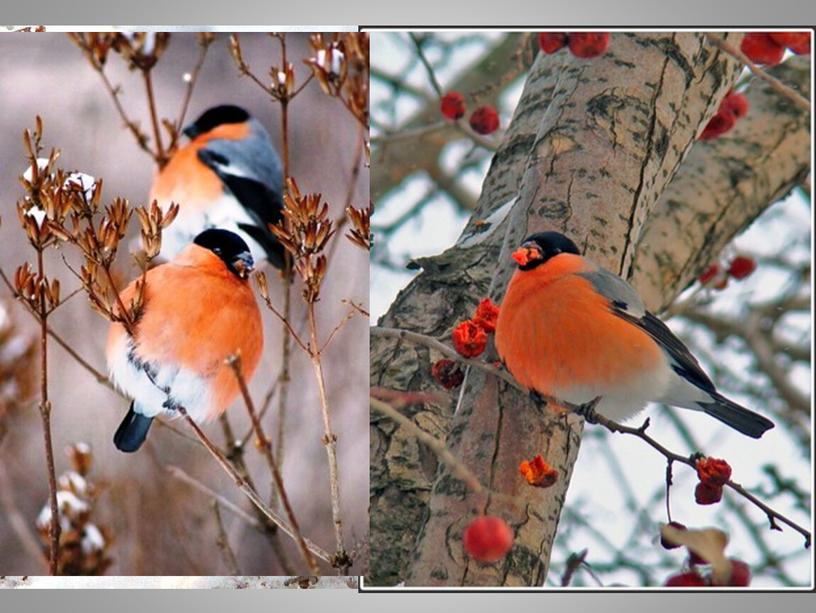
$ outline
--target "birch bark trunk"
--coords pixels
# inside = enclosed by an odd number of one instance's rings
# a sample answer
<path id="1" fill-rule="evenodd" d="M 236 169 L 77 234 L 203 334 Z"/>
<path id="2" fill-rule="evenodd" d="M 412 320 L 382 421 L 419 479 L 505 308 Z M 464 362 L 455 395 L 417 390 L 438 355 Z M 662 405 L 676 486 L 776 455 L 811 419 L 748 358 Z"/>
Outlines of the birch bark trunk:
<path id="1" fill-rule="evenodd" d="M 416 262 L 424 270 L 400 294 L 379 324 L 419 332 L 447 341 L 451 328 L 470 315 L 477 301 L 488 295 L 499 303 L 511 272 L 508 253 L 523 237 L 537 230 L 559 230 L 572 238 L 592 260 L 631 279 L 653 307 L 669 304 L 712 255 L 765 207 L 808 173 L 808 119 L 759 85 L 752 85 L 752 113 L 741 122 L 739 143 L 696 143 L 696 137 L 738 77 L 739 65 L 706 43 L 704 33 L 615 33 L 607 55 L 588 61 L 561 54 L 537 57 L 512 120 L 488 172 L 476 210 L 457 243 L 443 254 Z M 541 585 L 545 579 L 558 520 L 581 442 L 582 419 L 539 411 L 529 399 L 479 371 L 469 370 L 457 403 L 414 406 L 409 417 L 448 446 L 497 495 L 474 496 L 434 456 L 386 418 L 371 413 L 371 583 L 390 584 L 405 580 L 408 585 Z M 424 347 L 371 337 L 371 385 L 395 390 L 439 391 L 430 376 L 430 365 L 441 356 Z M 504 561 L 481 566 L 464 556 L 460 537 L 467 523 L 482 512 L 504 517 L 515 531 L 514 548 Z M 519 462 L 541 453 L 560 473 L 557 485 L 544 490 L 527 486 L 517 471 Z M 748 157 L 744 165 L 758 177 L 752 182 L 749 172 L 734 196 L 733 166 Z M 688 200 L 701 170 L 712 193 Z M 800 84 L 808 80 L 807 64 L 794 73 Z M 676 218 L 676 207 L 690 211 L 691 221 Z M 773 123 L 766 128 L 750 127 L 756 119 Z M 785 154 L 786 162 L 779 171 L 775 153 Z M 496 360 L 495 350 L 490 346 L 484 360 Z M 650 262 L 660 257 L 671 261 L 656 267 Z M 761 148 L 775 146 L 773 155 Z"/>

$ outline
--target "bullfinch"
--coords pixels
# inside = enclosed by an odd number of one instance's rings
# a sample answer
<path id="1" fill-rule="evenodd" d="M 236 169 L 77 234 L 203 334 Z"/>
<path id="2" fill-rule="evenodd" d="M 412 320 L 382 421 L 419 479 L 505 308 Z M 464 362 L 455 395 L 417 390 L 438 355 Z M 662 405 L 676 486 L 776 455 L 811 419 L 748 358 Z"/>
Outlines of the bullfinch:
<path id="1" fill-rule="evenodd" d="M 222 105 L 208 109 L 182 131 L 191 141 L 177 150 L 154 180 L 150 195 L 165 210 L 173 201 L 179 205 L 178 217 L 163 233 L 161 256 L 165 259 L 171 259 L 190 243 L 197 234 L 206 229 L 216 227 L 229 230 L 237 234 L 247 243 L 256 262 L 267 260 L 274 266 L 283 268 L 284 250 L 268 229 L 268 224 L 277 222 L 281 219 L 283 175 L 280 159 L 263 125 L 238 106 Z"/>
<path id="2" fill-rule="evenodd" d="M 662 321 L 646 310 L 635 290 L 623 279 L 585 259 L 571 240 L 556 231 L 530 235 L 512 255 L 518 266 L 508 286 L 497 320 L 495 334 L 496 347 L 508 370 L 521 385 L 533 391 L 582 406 L 600 396 L 595 411 L 617 422 L 631 417 L 651 401 L 704 412 L 748 436 L 758 438 L 774 425 L 770 420 L 737 404 L 721 395 L 689 350 Z"/>
<path id="3" fill-rule="evenodd" d="M 115 434 L 114 442 L 119 451 L 135 452 L 144 442 L 153 418 L 160 414 L 173 416 L 180 405 L 198 423 L 216 418 L 228 407 L 240 390 L 234 373 L 224 360 L 240 353 L 243 375 L 248 382 L 257 367 L 262 352 L 263 334 L 260 312 L 248 279 L 254 263 L 246 242 L 234 233 L 221 229 L 208 229 L 196 236 L 194 241 L 171 261 L 157 266 L 146 273 L 143 307 L 130 336 L 122 324 L 112 323 L 107 344 L 107 361 L 111 379 L 120 390 L 133 400 L 127 414 Z M 129 305 L 136 292 L 135 280 L 120 295 L 124 305 Z"/>

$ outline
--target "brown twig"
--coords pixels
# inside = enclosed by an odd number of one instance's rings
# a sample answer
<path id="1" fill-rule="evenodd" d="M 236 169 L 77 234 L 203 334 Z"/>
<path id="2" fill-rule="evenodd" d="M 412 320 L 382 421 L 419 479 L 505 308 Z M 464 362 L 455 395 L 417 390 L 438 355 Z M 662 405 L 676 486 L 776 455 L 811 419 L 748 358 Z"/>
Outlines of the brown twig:
<path id="1" fill-rule="evenodd" d="M 724 40 L 716 37 L 707 36 L 706 40 L 717 48 L 741 62 L 757 77 L 767 83 L 776 92 L 792 101 L 796 106 L 805 112 L 811 112 L 810 102 L 798 92 L 771 75 L 756 64 L 746 56 L 743 52 Z"/>
<path id="2" fill-rule="evenodd" d="M 342 531 L 342 521 L 340 503 L 340 494 L 337 458 L 337 436 L 332 430 L 328 398 L 326 390 L 321 356 L 318 350 L 319 345 L 315 315 L 314 302 L 307 303 L 310 337 L 310 345 L 313 349 L 309 353 L 318 387 L 324 431 L 323 443 L 326 449 L 328 459 L 332 510 L 336 547 L 333 563 L 346 575 L 351 562 L 345 547 Z"/>
<path id="3" fill-rule="evenodd" d="M 256 445 L 265 459 L 273 477 L 277 494 L 280 498 L 304 560 L 307 566 L 312 574 L 319 574 L 319 569 L 305 542 L 285 488 L 279 468 L 272 451 L 271 443 L 264 431 L 242 373 L 240 356 L 233 356 L 226 361 L 234 373 L 251 420 L 256 437 Z"/>
<path id="4" fill-rule="evenodd" d="M 218 463 L 233 480 L 244 495 L 274 523 L 286 534 L 297 541 L 297 536 L 293 529 L 284 519 L 280 517 L 263 502 L 255 491 L 236 470 L 189 415 L 183 405 L 176 408 L 193 430 L 207 450 L 211 453 Z M 326 561 L 330 561 L 326 552 L 306 541 L 309 549 L 315 556 Z"/>
<path id="5" fill-rule="evenodd" d="M 48 396 L 47 357 L 47 342 L 48 334 L 46 296 L 45 292 L 40 292 L 39 318 L 40 326 L 40 388 L 41 400 L 39 406 L 41 417 L 48 475 L 50 509 L 51 513 L 49 532 L 50 536 L 49 573 L 56 576 L 58 572 L 61 527 L 59 520 L 59 510 L 57 500 L 57 489 L 51 427 L 51 414 L 52 406 Z M 42 245 L 37 250 L 37 264 L 39 277 L 44 281 L 45 276 Z"/>
<path id="6" fill-rule="evenodd" d="M 449 466 L 456 475 L 475 493 L 481 493 L 485 490 L 476 476 L 462 461 L 455 457 L 441 440 L 423 430 L 408 418 L 403 415 L 389 404 L 375 397 L 369 397 L 371 407 L 406 429 L 418 440 L 427 447 L 442 461 Z"/>
<path id="7" fill-rule="evenodd" d="M 638 428 L 624 426 L 597 413 L 593 409 L 600 398 L 595 399 L 586 405 L 577 405 L 551 397 L 540 395 L 545 402 L 555 404 L 582 416 L 591 415 L 591 423 L 601 424 L 610 432 L 628 434 L 638 437 L 660 453 L 670 462 L 678 462 L 696 469 L 695 459 L 699 454 L 683 456 L 669 450 L 646 433 L 649 423 L 648 419 Z M 370 335 L 407 340 L 435 350 L 453 359 L 476 368 L 500 378 L 519 391 L 529 393 L 529 391 L 519 385 L 508 372 L 497 369 L 481 361 L 463 358 L 457 352 L 431 337 L 410 331 L 391 328 L 371 327 Z M 806 529 L 764 503 L 738 483 L 729 480 L 724 483 L 763 511 L 767 516 L 771 529 L 780 530 L 778 522 L 785 524 L 804 536 L 806 549 L 811 546 L 811 533 Z"/>
<path id="8" fill-rule="evenodd" d="M 213 499 L 212 506 L 216 522 L 217 532 L 216 544 L 221 552 L 229 574 L 233 576 L 241 575 L 235 554 L 231 546 L 225 529 L 220 511 L 220 506 L 217 499 Z"/>
<path id="9" fill-rule="evenodd" d="M 199 41 L 199 45 L 200 49 L 197 61 L 190 75 L 177 119 L 174 125 L 172 137 L 167 149 L 168 156 L 172 155 L 175 151 L 177 146 L 179 135 L 180 135 L 192 95 L 194 89 L 211 43 L 214 39 L 210 36 L 203 36 Z"/>

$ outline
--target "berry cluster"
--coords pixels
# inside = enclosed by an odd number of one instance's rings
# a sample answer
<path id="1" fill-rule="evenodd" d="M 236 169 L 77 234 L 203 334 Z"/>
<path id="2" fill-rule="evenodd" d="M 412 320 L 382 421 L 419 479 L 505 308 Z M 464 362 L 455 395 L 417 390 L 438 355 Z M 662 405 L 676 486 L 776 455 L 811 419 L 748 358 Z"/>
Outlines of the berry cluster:
<path id="1" fill-rule="evenodd" d="M 499 311 L 499 307 L 488 298 L 484 298 L 477 306 L 472 317 L 458 324 L 452 332 L 451 336 L 454 347 L 459 355 L 468 358 L 473 358 L 482 354 L 486 347 L 489 333 L 494 333 Z M 440 359 L 432 366 L 431 373 L 435 380 L 448 390 L 459 386 L 464 378 L 464 373 L 455 361 L 447 359 Z"/>
<path id="2" fill-rule="evenodd" d="M 564 47 L 568 47 L 573 56 L 585 59 L 593 58 L 602 55 L 607 49 L 610 37 L 610 33 L 600 32 L 540 32 L 538 36 L 539 48 L 546 54 L 552 54 Z"/>
<path id="3" fill-rule="evenodd" d="M 698 278 L 699 282 L 704 286 L 709 286 L 718 290 L 722 290 L 727 286 L 729 277 L 738 280 L 743 280 L 752 274 L 757 269 L 757 264 L 755 260 L 748 256 L 739 255 L 734 258 L 727 267 L 722 266 L 719 262 L 715 262 L 709 265 L 703 273 Z"/>
<path id="4" fill-rule="evenodd" d="M 724 134 L 734 127 L 737 120 L 746 115 L 749 109 L 749 104 L 747 99 L 743 94 L 730 91 L 722 101 L 717 112 L 710 120 L 699 137 L 700 140 L 710 140 L 718 137 Z"/>
<path id="5" fill-rule="evenodd" d="M 471 114 L 469 120 L 469 124 L 474 131 L 483 135 L 491 134 L 497 130 L 500 124 L 498 113 L 494 107 L 490 105 L 486 105 L 476 108 Z M 459 91 L 449 91 L 440 99 L 440 111 L 443 116 L 451 120 L 455 121 L 463 117 L 466 113 L 467 109 L 464 97 Z"/>
<path id="6" fill-rule="evenodd" d="M 724 549 L 728 540 L 727 534 L 715 529 L 689 529 L 680 522 L 671 521 L 661 531 L 660 545 L 666 549 L 670 550 L 685 546 L 688 554 L 685 570 L 669 577 L 663 585 L 670 587 L 704 587 L 717 586 L 744 587 L 750 585 L 751 571 L 747 564 L 739 560 L 725 557 Z M 673 528 L 674 535 L 666 534 L 666 527 Z"/>
<path id="7" fill-rule="evenodd" d="M 723 487 L 730 478 L 732 470 L 729 464 L 725 460 L 714 458 L 701 458 L 695 463 L 699 481 L 695 489 L 695 501 L 701 505 L 708 505 L 717 503 L 722 499 Z"/>
<path id="8" fill-rule="evenodd" d="M 798 55 L 810 54 L 810 32 L 750 32 L 745 35 L 741 43 L 741 51 L 751 60 L 757 64 L 772 66 L 778 64 L 782 61 L 786 48 Z"/>

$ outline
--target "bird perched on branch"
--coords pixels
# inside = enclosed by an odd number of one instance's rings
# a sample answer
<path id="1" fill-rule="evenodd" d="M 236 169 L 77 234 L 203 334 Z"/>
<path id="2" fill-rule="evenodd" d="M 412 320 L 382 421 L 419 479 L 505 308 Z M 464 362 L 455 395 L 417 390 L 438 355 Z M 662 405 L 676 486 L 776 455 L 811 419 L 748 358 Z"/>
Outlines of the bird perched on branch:
<path id="1" fill-rule="evenodd" d="M 634 415 L 651 401 L 704 412 L 748 436 L 758 438 L 774 425 L 770 420 L 737 404 L 721 395 L 689 350 L 662 321 L 646 310 L 635 290 L 623 279 L 585 259 L 571 240 L 556 231 L 530 235 L 512 255 L 518 266 L 509 284 L 499 313 L 495 334 L 496 347 L 507 368 L 521 385 L 535 392 L 578 405 L 584 405 L 600 397 L 594 410 L 612 420 L 624 420 Z"/>
<path id="2" fill-rule="evenodd" d="M 274 266 L 283 268 L 284 249 L 268 229 L 268 224 L 277 222 L 281 219 L 283 179 L 281 162 L 265 128 L 244 109 L 231 105 L 221 105 L 209 109 L 183 130 L 191 142 L 177 150 L 155 179 L 150 195 L 165 210 L 173 201 L 180 206 L 178 217 L 163 233 L 162 258 L 171 259 L 192 241 L 197 234 L 206 229 L 216 227 L 233 231 L 246 241 L 256 262 L 267 260 Z"/>
<path id="3" fill-rule="evenodd" d="M 260 312 L 248 279 L 254 263 L 247 244 L 237 234 L 221 229 L 208 229 L 196 236 L 194 242 L 170 262 L 159 265 L 146 273 L 143 307 L 130 335 L 122 323 L 111 324 L 107 346 L 107 358 L 110 375 L 116 386 L 133 399 L 127 414 L 114 436 L 115 447 L 125 452 L 135 452 L 144 441 L 153 418 L 160 414 L 175 415 L 181 406 L 197 423 L 214 419 L 226 409 L 240 390 L 235 374 L 225 361 L 232 355 L 241 355 L 242 374 L 246 381 L 250 379 L 261 357 L 263 342 L 263 332 Z M 129 305 L 137 290 L 135 280 L 120 294 L 123 305 Z"/>

